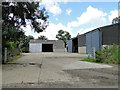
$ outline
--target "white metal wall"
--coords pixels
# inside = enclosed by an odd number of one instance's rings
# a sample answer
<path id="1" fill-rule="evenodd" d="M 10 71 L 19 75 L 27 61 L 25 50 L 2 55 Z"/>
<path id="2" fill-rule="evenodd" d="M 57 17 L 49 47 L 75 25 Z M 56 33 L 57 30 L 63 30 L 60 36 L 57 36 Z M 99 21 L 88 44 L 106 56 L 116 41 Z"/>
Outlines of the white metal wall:
<path id="1" fill-rule="evenodd" d="M 42 52 L 42 44 L 40 43 L 30 43 L 29 46 L 29 51 L 32 52 Z"/>

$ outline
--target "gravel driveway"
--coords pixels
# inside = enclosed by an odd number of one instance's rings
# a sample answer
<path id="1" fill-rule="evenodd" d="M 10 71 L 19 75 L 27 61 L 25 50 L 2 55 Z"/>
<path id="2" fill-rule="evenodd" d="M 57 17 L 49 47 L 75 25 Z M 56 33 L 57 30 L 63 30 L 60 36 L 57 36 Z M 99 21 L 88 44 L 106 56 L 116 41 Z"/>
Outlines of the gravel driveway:
<path id="1" fill-rule="evenodd" d="M 117 65 L 108 65 L 98 64 L 85 62 L 79 61 L 83 58 L 87 57 L 87 55 L 83 55 L 75 53 L 26 53 L 19 59 L 18 60 L 14 60 L 14 62 L 10 62 L 9 64 L 3 65 L 2 76 L 2 82 L 3 88 L 91 88 L 89 87 L 96 88 L 117 88 L 118 86 L 118 70 Z"/>

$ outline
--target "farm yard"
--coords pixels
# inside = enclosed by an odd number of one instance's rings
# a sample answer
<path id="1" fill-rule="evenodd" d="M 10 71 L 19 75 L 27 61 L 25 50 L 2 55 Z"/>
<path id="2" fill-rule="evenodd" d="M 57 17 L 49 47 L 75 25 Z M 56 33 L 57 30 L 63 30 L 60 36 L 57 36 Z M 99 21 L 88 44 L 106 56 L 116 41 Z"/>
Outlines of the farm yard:
<path id="1" fill-rule="evenodd" d="M 51 52 L 49 53 L 24 53 L 22 57 L 19 59 L 2 66 L 3 69 L 2 74 L 2 82 L 3 88 L 91 88 L 89 87 L 96 88 L 117 88 L 118 86 L 118 69 L 117 65 L 109 65 L 84 62 L 80 60 L 87 57 L 87 55 L 86 54 L 68 53 L 57 53 Z"/>
<path id="2" fill-rule="evenodd" d="M 82 2 L 76 3 L 67 1 L 63 2 L 64 1 L 57 2 L 57 0 L 51 0 L 48 3 L 47 0 L 41 0 L 37 2 L 31 2 L 31 0 L 28 0 L 28 2 L 19 2 L 15 1 L 7 2 L 1 2 L 1 8 L 2 14 L 0 20 L 1 26 L 0 37 L 1 37 L 0 41 L 0 45 L 1 67 L 0 80 L 2 84 L 2 88 L 63 88 L 119 88 L 119 75 L 118 71 L 119 71 L 118 65 L 120 64 L 120 37 L 119 33 L 120 21 L 120 14 L 118 17 L 118 7 L 120 10 L 120 2 L 94 2 Z"/>

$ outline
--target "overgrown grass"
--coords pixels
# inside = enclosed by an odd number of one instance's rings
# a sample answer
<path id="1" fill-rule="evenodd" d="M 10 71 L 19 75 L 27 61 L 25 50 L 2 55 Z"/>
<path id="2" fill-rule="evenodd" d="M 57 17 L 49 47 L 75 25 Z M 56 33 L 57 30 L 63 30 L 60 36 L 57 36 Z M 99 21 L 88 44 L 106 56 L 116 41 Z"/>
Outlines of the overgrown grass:
<path id="1" fill-rule="evenodd" d="M 11 62 L 18 59 L 22 57 L 22 55 L 18 55 L 14 56 L 8 57 L 8 62 Z"/>
<path id="2" fill-rule="evenodd" d="M 81 61 L 93 62 L 94 62 L 94 59 L 90 58 L 85 58 Z"/>
<path id="3" fill-rule="evenodd" d="M 96 51 L 96 60 L 94 60 L 91 58 L 86 58 L 81 61 L 95 62 L 100 63 L 114 64 L 120 64 L 120 55 L 119 48 L 120 50 L 120 45 L 114 45 L 116 44 L 113 45 L 108 47 L 107 45 L 105 48 L 101 49 L 98 51 Z"/>

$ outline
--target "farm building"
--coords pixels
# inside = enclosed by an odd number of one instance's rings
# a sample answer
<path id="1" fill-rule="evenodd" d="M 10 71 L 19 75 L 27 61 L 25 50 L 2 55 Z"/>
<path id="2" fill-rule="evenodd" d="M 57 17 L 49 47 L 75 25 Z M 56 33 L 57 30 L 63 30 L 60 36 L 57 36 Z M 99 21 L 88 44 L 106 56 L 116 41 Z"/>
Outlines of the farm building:
<path id="1" fill-rule="evenodd" d="M 78 53 L 85 54 L 86 52 L 86 38 L 85 34 L 81 34 L 83 35 L 78 35 L 77 37 L 73 38 L 72 39 L 68 41 L 68 52 L 73 53 Z"/>
<path id="2" fill-rule="evenodd" d="M 64 52 L 65 51 L 64 42 L 61 40 L 30 40 L 29 47 L 29 51 L 32 52 Z"/>
<path id="3" fill-rule="evenodd" d="M 87 54 L 91 54 L 93 52 L 93 48 L 95 48 L 95 50 L 98 50 L 103 47 L 107 45 L 119 44 L 120 42 L 119 40 L 120 36 L 118 36 L 119 29 L 118 28 L 120 25 L 120 24 L 112 24 L 114 25 L 110 25 L 98 28 L 89 32 L 85 33 L 86 35 L 86 52 Z"/>
<path id="4" fill-rule="evenodd" d="M 78 53 L 78 38 L 76 37 L 74 38 L 73 38 L 70 40 L 68 40 L 68 52 L 73 53 Z"/>
<path id="5" fill-rule="evenodd" d="M 98 28 L 94 30 L 88 32 L 84 34 L 80 35 L 75 38 L 71 39 L 72 40 L 67 42 L 69 42 L 68 45 L 68 52 L 72 52 L 75 53 L 73 52 L 83 53 L 92 54 L 93 50 L 94 47 L 96 49 L 94 50 L 99 50 L 100 48 L 105 46 L 108 45 L 118 44 L 120 43 L 119 39 L 120 41 L 120 36 L 118 36 L 120 24 L 112 24 L 114 25 L 110 25 Z M 71 48 L 73 48 L 69 50 L 70 46 Z M 70 42 L 72 42 L 71 45 L 70 44 Z M 71 50 L 73 51 L 70 51 Z"/>

